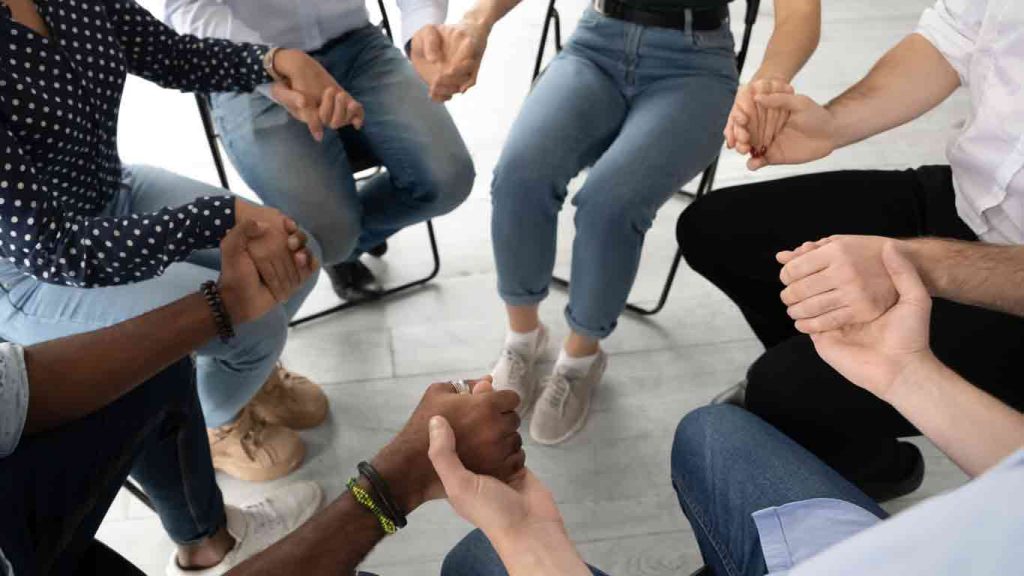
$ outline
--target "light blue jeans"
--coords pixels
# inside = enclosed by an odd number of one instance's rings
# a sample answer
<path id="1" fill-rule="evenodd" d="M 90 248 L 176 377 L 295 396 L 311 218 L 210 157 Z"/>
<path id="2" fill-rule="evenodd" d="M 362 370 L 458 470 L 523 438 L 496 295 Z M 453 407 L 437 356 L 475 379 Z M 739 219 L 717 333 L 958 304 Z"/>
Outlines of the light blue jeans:
<path id="1" fill-rule="evenodd" d="M 197 251 L 188 261 L 170 265 L 162 276 L 146 281 L 123 286 L 83 289 L 41 282 L 22 272 L 6 261 L 0 262 L 0 336 L 6 340 L 26 345 L 99 329 L 116 324 L 158 308 L 197 291 L 203 282 L 219 278 L 220 255 L 218 250 Z M 214 427 L 231 422 L 265 382 L 278 359 L 286 341 L 289 320 L 299 308 L 315 284 L 315 275 L 286 303 L 259 319 L 236 327 L 236 338 L 226 344 L 216 338 L 197 350 L 197 387 L 207 426 Z M 230 194 L 224 190 L 153 167 L 133 166 L 124 169 L 121 189 L 105 210 L 104 215 L 113 216 L 147 213 L 164 207 L 184 205 L 202 196 Z M 310 247 L 316 254 L 320 250 L 311 240 Z"/>
<path id="2" fill-rule="evenodd" d="M 388 170 L 358 188 L 340 136 L 329 130 L 320 144 L 312 138 L 306 126 L 289 116 L 285 109 L 262 94 L 215 94 L 212 99 L 214 118 L 229 157 L 246 182 L 264 202 L 291 216 L 320 241 L 325 264 L 337 263 L 372 248 L 400 229 L 449 212 L 462 203 L 471 191 L 475 175 L 471 157 L 444 105 L 431 101 L 426 87 L 403 54 L 376 27 L 368 25 L 348 34 L 324 51 L 313 54 L 335 78 L 365 109 L 365 124 L 360 134 Z"/>
<path id="3" fill-rule="evenodd" d="M 575 332 L 600 340 L 613 332 L 635 278 L 645 235 L 657 212 L 672 194 L 709 164 L 721 148 L 722 131 L 738 85 L 732 38 L 727 21 L 717 31 L 685 31 L 641 26 L 611 19 L 588 8 L 564 50 L 555 58 L 528 97 L 512 129 L 494 173 L 492 231 L 500 294 L 507 305 L 533 305 L 547 297 L 556 251 L 557 216 L 566 198 L 568 182 L 587 166 L 592 166 L 585 183 L 573 200 L 577 210 L 567 321 Z"/>

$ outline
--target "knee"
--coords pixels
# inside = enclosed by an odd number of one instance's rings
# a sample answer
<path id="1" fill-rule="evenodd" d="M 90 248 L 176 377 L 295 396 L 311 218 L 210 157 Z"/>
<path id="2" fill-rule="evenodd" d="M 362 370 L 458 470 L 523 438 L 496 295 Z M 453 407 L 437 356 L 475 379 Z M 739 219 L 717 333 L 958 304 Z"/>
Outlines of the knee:
<path id="1" fill-rule="evenodd" d="M 736 406 L 726 404 L 701 407 L 687 414 L 677 426 L 673 442 L 671 458 L 672 476 L 678 488 L 680 484 L 686 485 L 707 477 L 712 470 L 712 462 L 724 458 L 728 459 L 732 445 L 745 442 L 744 423 L 750 418 L 750 414 Z"/>
<path id="2" fill-rule="evenodd" d="M 592 190 L 590 194 L 582 193 L 576 197 L 575 203 L 577 208 L 575 219 L 578 227 L 590 227 L 595 230 L 604 231 L 626 230 L 638 234 L 644 234 L 650 229 L 660 204 L 651 204 L 628 193 L 625 188 L 616 186 L 603 193 Z"/>
<path id="3" fill-rule="evenodd" d="M 269 369 L 279 358 L 284 349 L 287 338 L 289 320 L 287 314 L 282 306 L 276 306 L 270 312 L 259 318 L 236 327 L 236 336 L 231 345 L 233 350 L 230 363 L 233 369 L 244 372 L 254 371 L 263 368 Z"/>
<path id="4" fill-rule="evenodd" d="M 360 214 L 355 211 L 343 211 L 330 216 L 307 231 L 315 241 L 315 248 L 319 251 L 317 255 L 321 262 L 327 265 L 336 264 L 348 258 L 356 248 L 362 231 Z"/>
<path id="5" fill-rule="evenodd" d="M 571 175 L 561 174 L 552 158 L 543 156 L 536 148 L 520 144 L 508 143 L 501 156 L 494 170 L 491 188 L 492 201 L 496 215 L 513 215 L 516 211 L 523 210 L 532 213 L 554 213 L 559 209 Z"/>
<path id="6" fill-rule="evenodd" d="M 488 539 L 480 530 L 474 530 L 462 540 L 446 555 L 441 568 L 441 576 L 486 576 L 494 574 L 504 574 L 501 561 Z"/>
<path id="7" fill-rule="evenodd" d="M 432 176 L 422 187 L 419 196 L 425 202 L 431 205 L 430 213 L 432 217 L 440 216 L 452 211 L 463 203 L 468 197 L 472 189 L 476 175 L 475 169 L 472 159 L 467 150 L 463 149 L 454 154 L 443 164 L 432 167 Z"/>

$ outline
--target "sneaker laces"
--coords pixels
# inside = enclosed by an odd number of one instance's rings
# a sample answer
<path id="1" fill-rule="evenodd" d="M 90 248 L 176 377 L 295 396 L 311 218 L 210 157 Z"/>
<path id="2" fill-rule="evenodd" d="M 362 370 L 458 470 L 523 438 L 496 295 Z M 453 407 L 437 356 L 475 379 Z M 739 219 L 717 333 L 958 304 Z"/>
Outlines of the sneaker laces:
<path id="1" fill-rule="evenodd" d="M 543 396 L 548 405 L 552 408 L 558 411 L 560 415 L 564 415 L 565 407 L 569 394 L 572 389 L 572 383 L 566 374 L 556 371 L 553 375 L 549 377 L 545 385 L 545 390 Z"/>
<path id="2" fill-rule="evenodd" d="M 278 383 L 278 385 L 287 388 L 291 388 L 294 382 L 299 376 L 287 369 L 279 362 L 275 367 Z"/>
<path id="3" fill-rule="evenodd" d="M 518 382 L 525 377 L 527 370 L 526 362 L 522 356 L 516 352 L 508 348 L 504 348 L 502 352 L 503 357 L 508 364 L 509 368 L 508 382 Z"/>

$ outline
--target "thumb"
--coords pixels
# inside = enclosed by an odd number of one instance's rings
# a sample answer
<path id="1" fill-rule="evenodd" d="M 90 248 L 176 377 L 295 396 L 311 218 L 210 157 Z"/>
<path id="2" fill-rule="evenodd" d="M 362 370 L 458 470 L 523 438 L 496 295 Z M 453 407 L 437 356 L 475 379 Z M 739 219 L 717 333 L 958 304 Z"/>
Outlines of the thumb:
<path id="1" fill-rule="evenodd" d="M 449 497 L 460 492 L 467 482 L 472 482 L 473 474 L 465 468 L 456 451 L 456 440 L 454 432 L 447 420 L 442 416 L 433 416 L 429 422 L 429 448 L 428 455 Z"/>
<path id="2" fill-rule="evenodd" d="M 766 108 L 783 109 L 792 112 L 798 112 L 803 106 L 805 98 L 799 95 L 784 93 L 772 93 L 770 94 L 757 94 L 754 99 L 757 103 Z"/>
<path id="3" fill-rule="evenodd" d="M 262 237 L 267 231 L 267 225 L 263 222 L 252 220 L 247 220 L 241 224 L 243 234 L 246 239 L 256 239 Z"/>
<path id="4" fill-rule="evenodd" d="M 478 394 L 493 391 L 493 376 L 488 375 L 474 381 L 471 385 L 471 394 Z"/>
<path id="5" fill-rule="evenodd" d="M 890 241 L 883 246 L 882 257 L 883 263 L 900 297 L 900 301 L 919 302 L 926 302 L 930 300 L 930 296 L 915 267 L 900 251 L 895 242 Z"/>
<path id="6" fill-rule="evenodd" d="M 429 63 L 436 63 L 442 59 L 442 38 L 437 28 L 433 26 L 429 26 L 424 29 L 423 47 L 424 55 Z"/>

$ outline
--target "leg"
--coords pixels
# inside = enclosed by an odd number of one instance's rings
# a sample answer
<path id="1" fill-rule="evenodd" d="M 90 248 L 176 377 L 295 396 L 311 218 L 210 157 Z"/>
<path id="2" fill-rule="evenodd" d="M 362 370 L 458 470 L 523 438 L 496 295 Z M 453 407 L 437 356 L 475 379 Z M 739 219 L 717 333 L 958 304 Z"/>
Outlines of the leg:
<path id="1" fill-rule="evenodd" d="M 15 453 L 0 462 L 0 500 L 9 514 L 0 533 L 0 546 L 13 564 L 16 574 L 70 573 L 93 543 L 93 536 L 138 454 L 149 467 L 167 472 L 163 478 L 140 477 L 147 492 L 153 497 L 162 521 L 175 542 L 194 542 L 215 534 L 224 524 L 224 506 L 210 466 L 201 416 L 196 405 L 192 363 L 184 359 L 112 404 L 91 415 L 48 432 L 24 438 Z"/>
<path id="2" fill-rule="evenodd" d="M 212 99 L 214 117 L 228 156 L 243 178 L 263 202 L 280 210 L 293 218 L 317 240 L 323 251 L 323 263 L 330 265 L 343 261 L 352 254 L 362 229 L 362 214 L 355 183 L 343 143 L 337 132 L 326 131 L 322 143 L 315 142 L 304 124 L 292 118 L 283 107 L 258 92 L 250 94 L 217 94 Z"/>
<path id="3" fill-rule="evenodd" d="M 750 514 L 762 509 L 812 498 L 832 498 L 852 503 L 883 519 L 887 515 L 871 499 L 790 439 L 755 416 L 735 406 L 718 405 L 699 409 L 685 416 L 677 428 L 672 451 L 672 480 L 681 506 L 693 528 L 705 561 L 716 576 L 763 575 L 767 571 L 756 526 Z"/>
<path id="4" fill-rule="evenodd" d="M 871 484 L 898 481 L 906 472 L 907 466 L 896 439 L 920 433 L 894 409 L 871 394 L 845 380 L 818 357 L 809 338 L 802 335 L 791 338 L 767 351 L 751 368 L 748 374 L 747 408 L 813 452 L 842 474 L 867 490 Z M 1024 391 L 1005 376 L 1018 370 L 1017 359 L 1024 357 L 1024 319 L 943 300 L 935 300 L 932 317 L 932 348 L 941 360 L 976 385 L 1018 409 L 1024 408 Z"/>
<path id="5" fill-rule="evenodd" d="M 568 183 L 578 172 L 597 158 L 613 140 L 625 116 L 625 102 L 612 81 L 594 63 L 568 50 L 556 58 L 530 94 L 514 124 L 495 170 L 492 186 L 492 234 L 501 298 L 511 307 L 534 307 L 546 297 L 555 259 L 557 217 L 566 196 Z"/>
<path id="6" fill-rule="evenodd" d="M 783 287 L 778 279 L 779 267 L 774 256 L 779 251 L 834 234 L 865 234 L 895 237 L 909 237 L 930 234 L 973 239 L 973 235 L 956 217 L 952 186 L 948 181 L 948 167 L 925 167 L 917 170 L 895 171 L 848 171 L 800 176 L 718 190 L 690 205 L 679 222 L 678 238 L 688 264 L 724 291 L 738 306 L 763 344 L 769 348 L 797 334 L 778 296 Z"/>
<path id="7" fill-rule="evenodd" d="M 474 530 L 456 545 L 448 554 L 444 560 L 441 571 L 441 576 L 508 576 L 508 572 L 503 565 L 498 555 L 485 535 L 479 530 Z M 589 567 L 594 576 L 606 576 L 608 575 L 593 567 Z"/>
<path id="8" fill-rule="evenodd" d="M 670 76 L 649 83 L 632 101 L 625 121 L 616 139 L 593 167 L 583 187 L 573 200 L 577 208 L 575 219 L 577 231 L 573 247 L 572 282 L 566 316 L 574 332 L 595 340 L 603 339 L 612 332 L 624 307 L 637 272 L 645 234 L 650 229 L 657 211 L 671 195 L 712 161 L 721 145 L 721 133 L 735 90 L 735 84 L 725 75 L 706 75 Z"/>
<path id="9" fill-rule="evenodd" d="M 470 193 L 475 176 L 472 160 L 452 119 L 442 104 L 431 101 L 425 85 L 416 74 L 408 60 L 376 27 L 369 26 L 352 33 L 351 37 L 323 56 L 324 65 L 365 108 L 366 122 L 359 134 L 387 169 L 387 173 L 368 181 L 359 193 L 362 210 L 363 232 L 359 240 L 359 251 L 367 251 L 400 229 L 447 213 L 459 206 Z"/>

